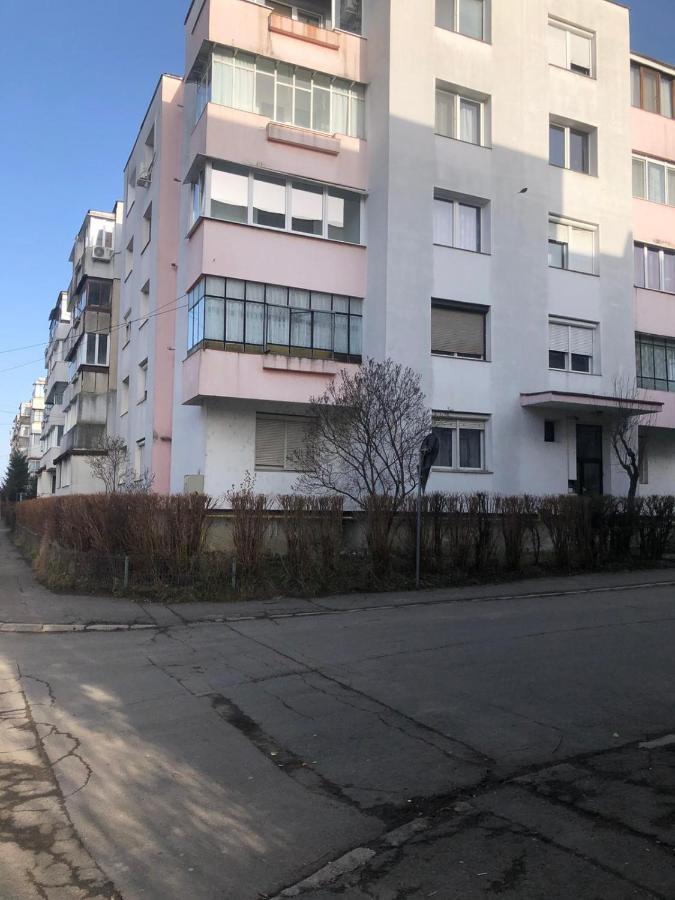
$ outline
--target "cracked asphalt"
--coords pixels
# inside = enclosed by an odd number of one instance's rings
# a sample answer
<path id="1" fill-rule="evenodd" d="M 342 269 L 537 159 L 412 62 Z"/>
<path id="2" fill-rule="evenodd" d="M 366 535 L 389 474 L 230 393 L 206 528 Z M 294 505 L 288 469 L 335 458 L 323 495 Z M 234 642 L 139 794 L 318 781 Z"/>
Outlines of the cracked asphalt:
<path id="1" fill-rule="evenodd" d="M 144 621 L 151 629 L 125 632 L 0 633 L 0 896 L 1 900 L 95 898 L 114 900 L 256 900 L 277 897 L 401 900 L 408 897 L 603 900 L 675 897 L 675 588 L 662 573 L 549 581 L 539 597 L 536 582 L 514 588 L 510 599 L 491 600 L 488 589 L 476 604 L 457 591 L 397 598 L 358 597 L 321 606 L 298 601 L 246 617 L 200 610 L 201 621 L 189 622 L 190 612 L 92 597 L 88 621 Z M 54 597 L 34 584 L 26 566 L 0 535 L 0 622 L 83 622 L 88 598 Z"/>

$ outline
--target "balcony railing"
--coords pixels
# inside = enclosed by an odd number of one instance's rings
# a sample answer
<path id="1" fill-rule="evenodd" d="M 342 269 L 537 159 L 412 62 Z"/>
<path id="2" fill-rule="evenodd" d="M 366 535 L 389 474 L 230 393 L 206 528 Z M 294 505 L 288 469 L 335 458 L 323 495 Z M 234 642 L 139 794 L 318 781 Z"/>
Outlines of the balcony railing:
<path id="1" fill-rule="evenodd" d="M 106 426 L 103 424 L 80 424 L 75 426 L 65 433 L 61 442 L 59 450 L 61 455 L 74 450 L 100 450 L 101 444 L 105 434 Z"/>

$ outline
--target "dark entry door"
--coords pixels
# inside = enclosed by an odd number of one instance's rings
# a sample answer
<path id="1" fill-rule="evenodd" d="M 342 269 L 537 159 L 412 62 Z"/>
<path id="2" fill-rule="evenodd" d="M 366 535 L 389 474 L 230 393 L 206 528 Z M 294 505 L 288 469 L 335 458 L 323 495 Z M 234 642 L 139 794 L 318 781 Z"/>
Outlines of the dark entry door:
<path id="1" fill-rule="evenodd" d="M 601 426 L 591 425 L 578 425 L 576 430 L 577 448 L 577 490 L 580 495 L 597 495 L 603 493 L 602 427 Z"/>

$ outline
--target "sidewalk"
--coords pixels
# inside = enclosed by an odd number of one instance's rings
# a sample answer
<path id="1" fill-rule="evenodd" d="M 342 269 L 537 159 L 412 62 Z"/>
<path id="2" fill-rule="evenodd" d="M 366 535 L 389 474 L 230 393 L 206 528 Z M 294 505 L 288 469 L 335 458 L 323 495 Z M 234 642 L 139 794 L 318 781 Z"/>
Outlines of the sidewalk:
<path id="1" fill-rule="evenodd" d="M 28 565 L 11 542 L 6 529 L 0 529 L 0 631 L 24 632 L 91 630 L 119 630 L 161 628 L 182 625 L 252 619 L 336 614 L 345 611 L 439 604 L 456 601 L 477 602 L 513 598 L 600 592 L 652 585 L 675 585 L 675 568 L 550 577 L 428 591 L 340 595 L 309 599 L 280 598 L 268 600 L 237 602 L 200 602 L 180 604 L 161 604 L 108 596 L 54 594 L 36 582 Z"/>

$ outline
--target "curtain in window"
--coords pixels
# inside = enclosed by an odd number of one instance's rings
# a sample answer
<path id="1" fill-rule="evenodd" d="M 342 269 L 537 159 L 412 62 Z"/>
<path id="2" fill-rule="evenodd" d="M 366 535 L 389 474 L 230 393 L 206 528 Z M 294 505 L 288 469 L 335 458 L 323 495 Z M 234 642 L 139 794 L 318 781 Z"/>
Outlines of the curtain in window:
<path id="1" fill-rule="evenodd" d="M 675 169 L 667 169 L 667 188 L 668 196 L 667 201 L 670 206 L 675 206 Z"/>
<path id="2" fill-rule="evenodd" d="M 675 253 L 664 253 L 664 276 L 662 289 L 668 292 L 675 293 Z"/>
<path id="3" fill-rule="evenodd" d="M 323 229 L 323 189 L 314 185 L 298 183 L 293 183 L 291 203 L 292 230 L 321 236 Z"/>
<path id="4" fill-rule="evenodd" d="M 330 312 L 313 312 L 313 341 L 315 349 L 328 350 L 332 350 L 333 343 L 332 332 L 332 316 Z"/>
<path id="5" fill-rule="evenodd" d="M 432 431 L 439 441 L 439 452 L 436 461 L 436 466 L 451 468 L 453 465 L 453 429 L 445 427 L 433 427 Z"/>
<path id="6" fill-rule="evenodd" d="M 660 271 L 660 254 L 658 250 L 649 248 L 647 251 L 647 287 L 655 290 L 659 290 L 661 286 Z"/>
<path id="7" fill-rule="evenodd" d="M 639 108 L 641 105 L 640 68 L 635 65 L 631 65 L 631 90 L 632 106 Z"/>
<path id="8" fill-rule="evenodd" d="M 644 248 L 640 245 L 634 245 L 634 261 L 635 281 L 635 285 L 639 287 L 645 287 L 645 265 Z"/>
<path id="9" fill-rule="evenodd" d="M 312 314 L 308 311 L 291 310 L 291 345 L 295 347 L 307 348 L 311 347 L 312 335 Z"/>
<path id="10" fill-rule="evenodd" d="M 350 319 L 350 343 L 349 352 L 353 355 L 362 355 L 362 317 L 352 316 Z"/>
<path id="11" fill-rule="evenodd" d="M 660 165 L 649 162 L 648 165 L 648 196 L 649 200 L 661 203 L 665 203 L 665 167 Z"/>
<path id="12" fill-rule="evenodd" d="M 233 102 L 232 104 L 235 108 L 247 111 L 253 111 L 255 63 L 255 56 L 247 54 L 238 54 L 235 59 L 233 86 Z"/>
<path id="13" fill-rule="evenodd" d="M 224 54 L 213 54 L 212 60 L 211 93 L 211 98 L 214 103 L 229 106 L 233 106 L 233 81 L 234 73 L 232 55 L 228 56 Z"/>
<path id="14" fill-rule="evenodd" d="M 338 8 L 337 16 L 338 22 L 337 28 L 357 34 L 362 34 L 362 0 L 335 0 Z"/>
<path id="15" fill-rule="evenodd" d="M 453 94 L 443 90 L 436 90 L 436 104 L 435 127 L 436 133 L 447 137 L 453 137 L 453 111 L 455 98 Z"/>
<path id="16" fill-rule="evenodd" d="M 248 175 L 221 170 L 214 167 L 212 171 L 211 184 L 211 216 L 229 221 L 246 223 L 248 212 Z"/>
<path id="17" fill-rule="evenodd" d="M 459 203 L 459 231 L 458 240 L 456 246 L 461 249 L 471 250 L 476 251 L 480 250 L 480 230 L 479 219 L 480 211 L 478 208 Z"/>
<path id="18" fill-rule="evenodd" d="M 645 164 L 643 160 L 637 159 L 633 159 L 632 164 L 633 197 L 638 198 L 645 198 Z"/>
<path id="19" fill-rule="evenodd" d="M 267 343 L 288 346 L 289 338 L 290 310 L 286 307 L 280 307 L 266 306 L 267 326 Z"/>
<path id="20" fill-rule="evenodd" d="M 243 301 L 232 300 L 228 299 L 226 303 L 226 339 L 228 342 L 243 343 L 244 339 L 244 315 L 245 305 Z"/>
<path id="21" fill-rule="evenodd" d="M 434 208 L 433 235 L 434 243 L 445 246 L 453 246 L 453 202 L 436 198 L 434 201 Z"/>
<path id="22" fill-rule="evenodd" d="M 459 136 L 461 140 L 476 144 L 480 144 L 480 104 L 462 98 L 460 101 L 460 131 Z"/>
<path id="23" fill-rule="evenodd" d="M 653 112 L 658 112 L 658 74 L 653 70 L 643 68 L 642 72 L 643 86 L 643 92 L 642 97 L 643 109 Z"/>
<path id="24" fill-rule="evenodd" d="M 206 340 L 222 341 L 224 338 L 224 300 L 214 297 L 206 297 L 205 304 L 205 327 L 204 336 Z"/>
<path id="25" fill-rule="evenodd" d="M 349 91 L 348 87 L 342 83 L 334 83 L 332 93 L 332 105 L 331 128 L 333 132 L 344 134 L 348 134 L 349 122 Z"/>
<path id="26" fill-rule="evenodd" d="M 247 302 L 245 311 L 246 321 L 246 330 L 245 334 L 246 344 L 262 345 L 264 341 L 264 312 L 265 308 L 264 304 Z"/>
<path id="27" fill-rule="evenodd" d="M 269 118 L 274 119 L 275 115 L 275 66 L 274 61 L 262 58 L 258 58 L 256 66 L 255 87 L 255 112 Z"/>
<path id="28" fill-rule="evenodd" d="M 313 92 L 313 116 L 312 125 L 313 129 L 330 133 L 331 125 L 330 106 L 331 102 L 330 85 L 330 80 L 321 76 L 315 75 L 312 88 Z"/>
<path id="29" fill-rule="evenodd" d="M 334 325 L 334 352 L 338 354 L 349 354 L 349 316 L 336 313 Z M 358 351 L 352 351 L 356 353 Z"/>
<path id="30" fill-rule="evenodd" d="M 286 194 L 286 185 L 284 179 L 256 174 L 254 178 L 253 191 L 253 223 L 270 227 L 285 228 Z"/>
<path id="31" fill-rule="evenodd" d="M 291 123 L 293 120 L 293 85 L 294 81 L 293 70 L 290 65 L 279 63 L 277 66 L 277 87 L 276 110 L 276 120 L 283 123 Z"/>
<path id="32" fill-rule="evenodd" d="M 482 464 L 481 455 L 482 431 L 474 429 L 459 428 L 459 435 L 460 468 L 480 469 Z"/>
<path id="33" fill-rule="evenodd" d="M 672 92 L 673 80 L 661 74 L 660 79 L 660 111 L 663 116 L 672 117 L 673 108 L 672 99 Z"/>

